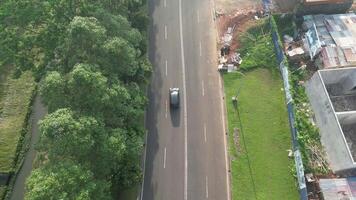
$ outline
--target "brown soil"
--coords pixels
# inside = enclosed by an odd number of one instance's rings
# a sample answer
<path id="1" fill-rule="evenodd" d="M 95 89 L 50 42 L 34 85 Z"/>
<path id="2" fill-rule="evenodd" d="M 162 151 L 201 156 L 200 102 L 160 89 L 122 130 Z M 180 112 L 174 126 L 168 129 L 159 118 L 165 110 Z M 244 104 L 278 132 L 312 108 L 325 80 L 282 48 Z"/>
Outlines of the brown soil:
<path id="1" fill-rule="evenodd" d="M 239 47 L 239 39 L 238 41 L 239 35 L 240 35 L 245 32 L 257 22 L 254 17 L 256 14 L 257 10 L 254 10 L 246 13 L 242 13 L 236 12 L 235 14 L 231 15 L 222 15 L 217 18 L 217 22 L 219 41 L 218 47 L 221 48 L 223 44 L 222 43 L 222 38 L 226 32 L 229 26 L 230 27 L 235 27 L 232 37 L 232 42 L 230 48 L 230 57 Z"/>
<path id="2" fill-rule="evenodd" d="M 214 0 L 215 2 L 216 10 L 221 13 L 228 14 L 234 13 L 237 11 L 244 13 L 251 11 L 249 10 L 254 10 L 259 8 L 262 7 L 261 2 L 262 1 L 254 0 Z"/>

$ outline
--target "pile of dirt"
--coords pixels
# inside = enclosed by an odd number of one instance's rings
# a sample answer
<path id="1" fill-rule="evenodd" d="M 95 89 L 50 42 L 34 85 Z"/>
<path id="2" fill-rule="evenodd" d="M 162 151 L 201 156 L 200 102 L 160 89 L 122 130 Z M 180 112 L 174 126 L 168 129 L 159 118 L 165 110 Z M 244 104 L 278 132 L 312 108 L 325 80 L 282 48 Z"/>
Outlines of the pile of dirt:
<path id="1" fill-rule="evenodd" d="M 217 12 L 221 13 L 226 14 L 236 13 L 238 11 L 244 13 L 246 13 L 252 10 L 255 10 L 261 7 L 262 7 L 261 1 L 251 0 L 214 0 Z"/>
<path id="2" fill-rule="evenodd" d="M 218 45 L 219 49 L 223 47 L 224 45 L 224 36 L 228 31 L 229 28 L 232 29 L 231 38 L 232 38 L 231 42 L 229 46 L 230 53 L 228 54 L 226 59 L 229 60 L 229 59 L 236 51 L 239 47 L 239 39 L 238 41 L 239 35 L 240 35 L 245 32 L 251 27 L 256 24 L 257 20 L 263 15 L 262 8 L 258 9 L 260 10 L 249 10 L 251 11 L 245 13 L 240 11 L 238 11 L 232 14 L 228 15 L 219 15 L 217 18 L 217 24 L 219 41 Z"/>

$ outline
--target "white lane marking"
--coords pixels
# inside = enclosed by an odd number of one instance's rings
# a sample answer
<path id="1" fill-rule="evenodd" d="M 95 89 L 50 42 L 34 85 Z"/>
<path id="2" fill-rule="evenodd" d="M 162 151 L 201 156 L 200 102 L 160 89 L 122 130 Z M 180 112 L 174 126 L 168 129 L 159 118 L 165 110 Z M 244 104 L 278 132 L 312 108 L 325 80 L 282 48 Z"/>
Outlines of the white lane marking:
<path id="1" fill-rule="evenodd" d="M 181 56 L 182 66 L 182 71 L 183 85 L 183 89 L 184 109 L 184 156 L 185 160 L 184 171 L 184 200 L 187 200 L 187 189 L 188 169 L 187 150 L 187 108 L 186 101 L 187 103 L 186 92 L 186 87 L 185 68 L 184 48 L 183 35 L 182 16 L 182 0 L 179 0 L 179 17 L 180 37 Z"/>
<path id="2" fill-rule="evenodd" d="M 200 19 L 199 10 L 197 10 L 197 22 L 200 23 Z"/>
<path id="3" fill-rule="evenodd" d="M 164 26 L 165 35 L 165 39 L 167 39 L 167 25 Z"/>
<path id="4" fill-rule="evenodd" d="M 146 131 L 145 140 L 145 147 L 144 154 L 143 169 L 143 178 L 141 192 L 141 198 L 139 199 L 143 200 L 143 193 L 144 187 L 145 173 L 145 169 L 146 157 L 147 147 L 147 143 L 148 131 Z M 145 120 L 145 125 L 146 123 L 146 118 Z"/>
<path id="5" fill-rule="evenodd" d="M 167 77 L 168 71 L 168 61 L 166 59 L 165 64 L 165 74 Z"/>
<path id="6" fill-rule="evenodd" d="M 225 161 L 226 182 L 227 186 L 227 199 L 229 200 L 231 199 L 230 194 L 229 176 L 228 171 L 229 170 L 228 167 L 229 166 L 228 161 L 227 148 L 227 144 L 226 139 L 227 141 L 226 131 L 225 116 L 224 101 L 225 101 L 223 97 L 223 89 L 221 76 L 219 75 L 219 87 L 220 98 L 223 99 L 219 102 L 221 102 L 221 118 L 223 126 L 224 147 Z"/>
<path id="7" fill-rule="evenodd" d="M 202 55 L 202 45 L 200 40 L 199 45 L 199 53 L 201 57 Z"/>
<path id="8" fill-rule="evenodd" d="M 212 16 L 212 20 L 214 23 L 215 19 L 215 4 L 214 0 L 211 1 L 213 5 L 211 9 Z"/>
<path id="9" fill-rule="evenodd" d="M 164 153 L 164 160 L 163 167 L 166 168 L 166 148 L 165 146 Z"/>
<path id="10" fill-rule="evenodd" d="M 165 108 L 165 118 L 169 117 L 168 116 L 168 103 L 166 99 Z"/>
<path id="11" fill-rule="evenodd" d="M 164 8 L 168 7 L 167 6 L 167 2 L 168 1 L 164 0 Z"/>
<path id="12" fill-rule="evenodd" d="M 207 200 L 209 195 L 208 188 L 208 178 L 206 175 L 206 198 Z"/>
<path id="13" fill-rule="evenodd" d="M 205 122 L 204 124 L 204 137 L 206 143 L 207 141 L 207 130 Z"/>
<path id="14" fill-rule="evenodd" d="M 205 92 L 204 81 L 202 79 L 202 96 L 205 96 Z"/>

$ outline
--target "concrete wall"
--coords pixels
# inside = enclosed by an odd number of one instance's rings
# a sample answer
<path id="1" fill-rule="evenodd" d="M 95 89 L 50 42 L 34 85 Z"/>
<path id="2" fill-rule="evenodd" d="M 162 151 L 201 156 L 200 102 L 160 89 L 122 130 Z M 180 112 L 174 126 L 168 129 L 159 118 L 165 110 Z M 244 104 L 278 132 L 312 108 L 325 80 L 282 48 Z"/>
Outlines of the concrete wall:
<path id="1" fill-rule="evenodd" d="M 352 124 L 356 123 L 356 112 L 347 112 L 343 113 L 337 113 L 337 116 L 340 124 L 344 124 L 349 125 L 347 124 Z"/>
<path id="2" fill-rule="evenodd" d="M 315 114 L 316 121 L 320 131 L 321 138 L 321 142 L 324 147 L 326 151 L 329 162 L 333 171 L 337 173 L 356 167 L 356 165 L 354 165 L 348 149 L 347 145 L 344 140 L 342 131 L 340 127 L 327 93 L 322 81 L 321 76 L 317 71 L 310 80 L 306 84 L 306 90 L 313 110 Z"/>
<path id="3" fill-rule="evenodd" d="M 305 4 L 301 3 L 296 12 L 297 16 L 301 16 L 311 14 L 333 14 L 344 13 L 349 9 L 351 8 L 353 1 L 354 0 L 346 0 L 342 3 L 329 3 L 314 5 Z"/>
<path id="4" fill-rule="evenodd" d="M 326 85 L 331 84 L 339 83 L 341 80 L 342 82 L 345 77 L 349 77 L 353 78 L 356 77 L 356 66 L 352 66 L 354 67 L 347 68 L 335 69 L 323 70 L 319 70 L 324 82 Z"/>

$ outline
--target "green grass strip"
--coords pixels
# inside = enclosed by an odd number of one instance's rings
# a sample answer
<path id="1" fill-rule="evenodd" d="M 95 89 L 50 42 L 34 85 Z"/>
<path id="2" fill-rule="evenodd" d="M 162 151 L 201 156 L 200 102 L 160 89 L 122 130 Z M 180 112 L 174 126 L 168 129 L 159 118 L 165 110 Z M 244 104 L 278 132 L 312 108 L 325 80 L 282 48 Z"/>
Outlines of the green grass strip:
<path id="1" fill-rule="evenodd" d="M 291 141 L 288 123 L 288 119 L 284 99 L 284 94 L 282 88 L 282 80 L 277 70 L 257 69 L 242 75 L 239 73 L 224 74 L 224 84 L 226 96 L 226 104 L 228 112 L 229 146 L 229 150 L 232 161 L 231 163 L 232 173 L 232 195 L 233 199 L 285 199 L 291 200 L 298 199 L 298 194 L 295 180 L 292 175 L 289 168 L 294 160 L 288 158 L 287 150 L 291 148 Z M 230 99 L 238 94 L 237 110 Z M 238 135 L 234 136 L 234 130 L 238 129 Z M 238 139 L 234 141 L 234 137 Z"/>
<path id="2" fill-rule="evenodd" d="M 26 72 L 19 78 L 13 78 L 11 74 L 1 83 L 0 87 L 2 91 L 0 98 L 0 172 L 9 172 L 13 170 L 12 169 L 16 155 L 16 151 L 18 143 L 20 139 L 22 130 L 26 123 L 25 121 L 28 110 L 31 100 L 32 94 L 35 88 L 35 84 L 34 79 L 31 72 Z"/>

